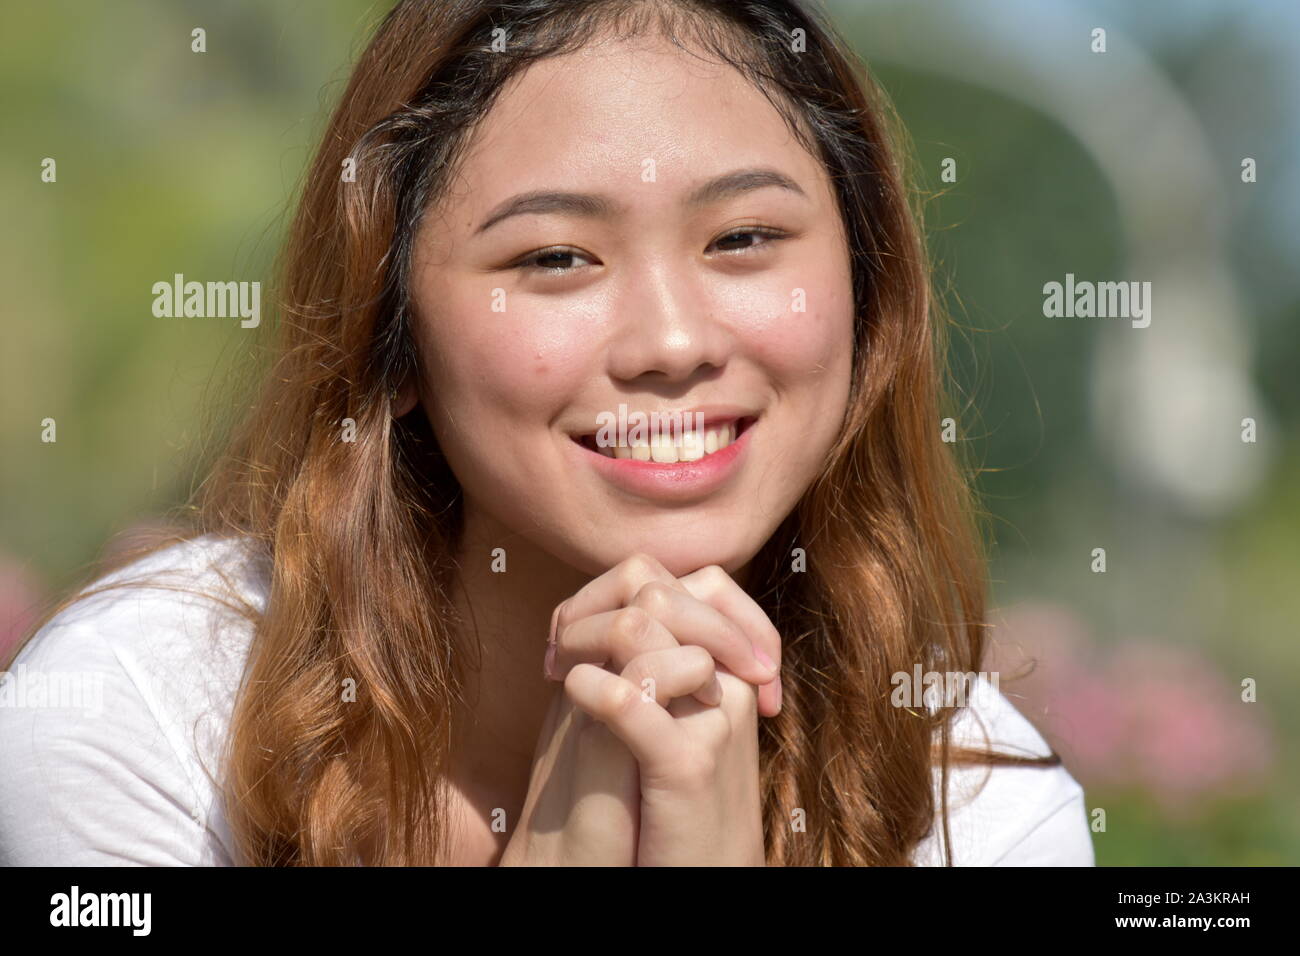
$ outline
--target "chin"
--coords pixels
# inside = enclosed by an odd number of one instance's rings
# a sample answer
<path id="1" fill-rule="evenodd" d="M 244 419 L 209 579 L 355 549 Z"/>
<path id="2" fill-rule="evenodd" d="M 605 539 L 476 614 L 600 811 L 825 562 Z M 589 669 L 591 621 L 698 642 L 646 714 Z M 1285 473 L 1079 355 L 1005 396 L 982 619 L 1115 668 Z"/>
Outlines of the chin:
<path id="1" fill-rule="evenodd" d="M 659 536 L 636 535 L 618 543 L 602 543 L 598 554 L 591 555 L 591 566 L 599 569 L 594 573 L 600 573 L 636 553 L 647 554 L 659 561 L 669 573 L 676 577 L 681 577 L 707 566 L 718 565 L 733 576 L 750 562 L 763 543 L 737 540 L 733 543 L 714 535 L 695 542 L 680 533 L 667 540 Z"/>

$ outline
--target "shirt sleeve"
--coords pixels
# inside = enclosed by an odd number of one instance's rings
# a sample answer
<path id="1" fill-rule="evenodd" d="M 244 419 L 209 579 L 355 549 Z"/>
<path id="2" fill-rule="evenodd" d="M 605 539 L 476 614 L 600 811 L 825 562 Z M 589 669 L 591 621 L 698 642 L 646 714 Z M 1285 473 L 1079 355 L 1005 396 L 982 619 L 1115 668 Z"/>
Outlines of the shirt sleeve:
<path id="1" fill-rule="evenodd" d="M 952 767 L 949 780 L 949 827 L 952 843 L 952 863 L 957 866 L 1095 866 L 1095 860 L 1083 789 L 1064 765 L 1042 766 L 994 764 Z M 954 743 L 979 750 L 988 748 L 1011 755 L 1046 756 L 1052 751 L 1040 733 L 998 689 L 981 676 L 969 707 L 962 709 L 954 725 Z M 931 832 L 916 849 L 913 859 L 917 865 L 945 865 L 943 824 L 936 820 Z M 936 808 L 943 788 L 936 770 Z"/>
<path id="2" fill-rule="evenodd" d="M 48 623 L 18 655 L 0 693 L 0 865 L 148 866 L 210 865 L 230 862 L 206 830 L 203 801 L 144 693 L 99 629 L 94 615 L 69 624 Z"/>
<path id="3" fill-rule="evenodd" d="M 1079 866 L 1090 867 L 1095 865 L 1095 856 L 1088 823 L 1083 792 L 1077 794 L 1031 827 L 1025 835 L 990 864 L 996 866 Z"/>

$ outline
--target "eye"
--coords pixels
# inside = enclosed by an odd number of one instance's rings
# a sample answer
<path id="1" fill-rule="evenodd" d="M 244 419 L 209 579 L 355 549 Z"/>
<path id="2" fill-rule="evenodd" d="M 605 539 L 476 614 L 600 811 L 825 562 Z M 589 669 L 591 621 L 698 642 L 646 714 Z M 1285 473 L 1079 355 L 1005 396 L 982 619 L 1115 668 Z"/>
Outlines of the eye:
<path id="1" fill-rule="evenodd" d="M 555 276 L 578 270 L 563 263 L 567 260 L 581 259 L 589 261 L 585 255 L 569 247 L 556 246 L 538 250 L 517 261 L 511 268 Z M 726 251 L 736 255 L 749 255 L 775 241 L 788 238 L 789 234 L 769 227 L 748 227 L 734 230 L 714 241 L 712 245 L 733 244 L 733 248 Z M 748 240 L 752 237 L 760 237 L 761 241 L 750 241 L 739 247 L 734 246 L 735 242 Z"/>
<path id="2" fill-rule="evenodd" d="M 759 242 L 753 242 L 731 251 L 744 255 L 750 254 L 752 250 L 760 249 L 775 241 L 788 238 L 788 234 L 780 230 L 764 227 L 745 227 L 728 233 L 716 240 L 714 244 L 728 243 L 740 238 L 756 236 L 762 237 L 763 241 Z"/>
<path id="3" fill-rule="evenodd" d="M 524 271 L 540 272 L 544 274 L 557 275 L 577 270 L 562 265 L 563 260 L 586 259 L 584 255 L 572 249 L 565 247 L 551 247 L 530 253 L 524 258 L 518 261 L 513 267 Z"/>

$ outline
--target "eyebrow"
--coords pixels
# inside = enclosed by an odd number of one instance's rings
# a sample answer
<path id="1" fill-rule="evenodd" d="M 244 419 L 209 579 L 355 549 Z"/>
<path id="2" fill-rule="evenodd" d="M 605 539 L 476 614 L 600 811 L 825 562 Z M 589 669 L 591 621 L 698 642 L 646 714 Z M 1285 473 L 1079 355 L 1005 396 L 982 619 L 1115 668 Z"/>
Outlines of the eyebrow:
<path id="1" fill-rule="evenodd" d="M 566 214 L 590 218 L 610 218 L 623 208 L 622 204 L 600 194 L 545 190 L 539 190 L 519 194 L 500 203 L 475 230 L 476 237 L 501 221 L 514 216 L 532 214 Z M 683 201 L 685 208 L 697 208 L 762 188 L 777 187 L 807 198 L 805 191 L 790 177 L 770 167 L 756 167 L 737 170 L 714 177 L 695 188 Z"/>

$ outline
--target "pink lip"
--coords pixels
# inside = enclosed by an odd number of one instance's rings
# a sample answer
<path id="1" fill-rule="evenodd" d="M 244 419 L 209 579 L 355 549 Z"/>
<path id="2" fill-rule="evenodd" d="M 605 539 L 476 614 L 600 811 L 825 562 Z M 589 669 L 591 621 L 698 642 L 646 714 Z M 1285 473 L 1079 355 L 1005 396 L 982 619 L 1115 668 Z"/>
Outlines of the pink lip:
<path id="1" fill-rule="evenodd" d="M 643 497 L 671 501 L 681 501 L 699 498 L 715 491 L 740 469 L 750 442 L 750 437 L 758 422 L 755 418 L 727 448 L 691 462 L 662 463 L 608 457 L 573 440 L 567 442 L 578 456 L 613 484 L 629 492 Z"/>

